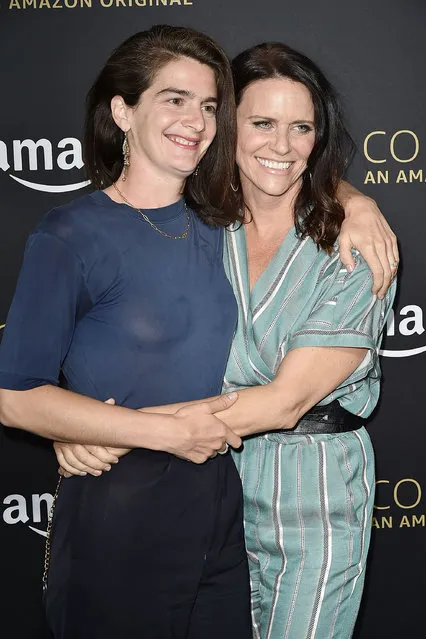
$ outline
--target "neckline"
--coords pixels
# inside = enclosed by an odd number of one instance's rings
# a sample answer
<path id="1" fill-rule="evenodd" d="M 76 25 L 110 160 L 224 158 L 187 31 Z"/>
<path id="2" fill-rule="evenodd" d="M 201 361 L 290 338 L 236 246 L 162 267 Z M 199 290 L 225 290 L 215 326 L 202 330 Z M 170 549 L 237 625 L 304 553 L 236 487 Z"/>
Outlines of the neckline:
<path id="1" fill-rule="evenodd" d="M 249 269 L 247 245 L 246 235 L 244 226 L 243 224 L 239 234 L 240 238 L 240 246 L 245 262 L 245 283 L 247 295 L 250 305 L 254 308 L 270 287 L 272 282 L 276 279 L 286 260 L 286 255 L 288 254 L 288 250 L 295 238 L 295 225 L 291 226 L 269 262 L 257 279 L 250 291 Z"/>
<path id="2" fill-rule="evenodd" d="M 180 199 L 166 206 L 155 208 L 145 208 L 141 209 L 149 218 L 153 222 L 158 225 L 160 225 L 181 217 L 185 215 L 185 206 L 184 199 L 182 196 Z M 125 203 L 120 203 L 115 201 L 101 190 L 97 190 L 90 195 L 100 204 L 104 206 L 106 205 L 112 208 L 116 208 L 129 215 L 146 223 L 139 211 Z"/>

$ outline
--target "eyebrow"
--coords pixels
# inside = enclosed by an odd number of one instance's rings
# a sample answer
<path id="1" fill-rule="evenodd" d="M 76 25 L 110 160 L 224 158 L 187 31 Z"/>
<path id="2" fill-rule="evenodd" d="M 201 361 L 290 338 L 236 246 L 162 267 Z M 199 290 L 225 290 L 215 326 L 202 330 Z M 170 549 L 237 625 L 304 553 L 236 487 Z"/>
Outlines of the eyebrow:
<path id="1" fill-rule="evenodd" d="M 156 93 L 156 97 L 166 93 L 172 93 L 177 94 L 183 97 L 187 97 L 191 99 L 195 98 L 196 94 L 191 91 L 183 89 L 179 89 L 174 87 L 168 87 L 161 90 Z M 207 97 L 202 100 L 202 103 L 208 102 L 212 102 L 217 103 L 218 101 L 216 97 Z"/>
<path id="2" fill-rule="evenodd" d="M 266 120 L 275 123 L 278 121 L 274 118 L 273 118 L 266 116 L 257 115 L 253 115 L 248 117 L 250 118 L 248 119 Z M 291 122 L 291 124 L 310 124 L 314 127 L 314 122 L 308 119 L 304 120 L 303 119 L 301 120 L 296 120 Z"/>

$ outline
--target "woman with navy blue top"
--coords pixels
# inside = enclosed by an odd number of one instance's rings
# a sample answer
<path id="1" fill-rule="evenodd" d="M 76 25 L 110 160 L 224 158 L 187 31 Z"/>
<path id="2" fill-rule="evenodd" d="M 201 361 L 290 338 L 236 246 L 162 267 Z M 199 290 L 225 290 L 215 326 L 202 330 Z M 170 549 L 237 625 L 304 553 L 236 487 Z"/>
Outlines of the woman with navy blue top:
<path id="1" fill-rule="evenodd" d="M 55 639 L 118 638 L 122 639 L 249 638 L 251 633 L 248 574 L 243 535 L 241 486 L 231 455 L 218 455 L 226 441 L 237 447 L 241 440 L 213 415 L 233 398 L 183 410 L 171 417 L 138 412 L 138 407 L 192 400 L 219 394 L 237 316 L 236 303 L 222 265 L 223 235 L 217 225 L 225 224 L 224 197 L 232 175 L 235 114 L 230 67 L 224 52 L 209 38 L 191 30 L 172 27 L 154 27 L 127 40 L 114 52 L 89 93 L 85 143 L 88 171 L 97 190 L 49 213 L 30 236 L 0 355 L 1 421 L 65 441 L 137 447 L 112 472 L 101 477 L 75 478 L 61 485 L 57 493 L 52 530 L 48 543 L 45 600 L 48 620 Z M 116 407 L 103 403 L 114 395 Z"/>

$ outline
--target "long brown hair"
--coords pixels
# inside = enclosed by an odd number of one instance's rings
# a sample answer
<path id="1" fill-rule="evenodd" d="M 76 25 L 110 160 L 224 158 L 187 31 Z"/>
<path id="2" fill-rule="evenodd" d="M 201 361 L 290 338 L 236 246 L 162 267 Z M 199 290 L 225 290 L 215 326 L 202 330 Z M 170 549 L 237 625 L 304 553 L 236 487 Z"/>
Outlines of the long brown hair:
<path id="1" fill-rule="evenodd" d="M 336 196 L 337 188 L 351 159 L 354 149 L 353 141 L 345 126 L 341 107 L 335 91 L 320 69 L 306 56 L 281 43 L 272 42 L 257 45 L 240 53 L 232 62 L 236 100 L 238 105 L 241 101 L 247 87 L 258 80 L 278 78 L 288 78 L 303 85 L 309 90 L 314 108 L 315 132 L 315 142 L 307 163 L 307 167 L 302 176 L 302 184 L 295 201 L 294 214 L 296 231 L 301 238 L 309 236 L 322 248 L 330 252 L 339 233 L 344 217 L 344 211 Z M 244 199 L 236 170 L 233 183 L 238 186 L 238 191 L 230 197 L 239 199 L 239 208 L 244 209 Z"/>
<path id="2" fill-rule="evenodd" d="M 96 188 L 106 188 L 119 178 L 123 167 L 123 133 L 112 118 L 110 103 L 113 96 L 120 95 L 128 106 L 136 106 L 142 93 L 148 89 L 159 70 L 168 63 L 181 57 L 188 57 L 208 66 L 214 71 L 218 91 L 217 126 L 216 136 L 199 164 L 198 171 L 186 180 L 184 194 L 187 204 L 196 211 L 203 220 L 209 224 L 226 225 L 239 217 L 233 201 L 227 197 L 227 192 L 234 170 L 236 134 L 236 112 L 231 67 L 225 52 L 214 40 L 204 34 L 189 28 L 157 24 L 148 30 L 139 32 L 130 37 L 113 51 L 87 95 L 84 143 L 84 158 L 88 177 Z"/>

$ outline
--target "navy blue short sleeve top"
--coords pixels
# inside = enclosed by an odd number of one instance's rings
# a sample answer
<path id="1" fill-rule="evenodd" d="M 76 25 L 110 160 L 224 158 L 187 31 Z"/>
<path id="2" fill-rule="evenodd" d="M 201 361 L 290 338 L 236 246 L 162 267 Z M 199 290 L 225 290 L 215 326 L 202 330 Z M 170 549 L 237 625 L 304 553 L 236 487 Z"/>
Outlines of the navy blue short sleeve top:
<path id="1" fill-rule="evenodd" d="M 191 210 L 189 237 L 178 240 L 166 238 L 153 229 L 135 209 L 113 202 L 104 192 L 98 191 L 51 211 L 31 235 L 27 243 L 24 260 L 0 348 L 0 388 L 23 390 L 47 384 L 62 384 L 71 390 L 103 401 L 113 396 L 118 404 L 133 408 L 202 398 L 219 393 L 237 317 L 236 304 L 222 265 L 223 231 L 206 226 Z M 181 200 L 171 205 L 145 211 L 153 223 L 168 234 L 179 235 L 185 230 L 185 203 Z"/>

